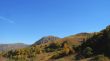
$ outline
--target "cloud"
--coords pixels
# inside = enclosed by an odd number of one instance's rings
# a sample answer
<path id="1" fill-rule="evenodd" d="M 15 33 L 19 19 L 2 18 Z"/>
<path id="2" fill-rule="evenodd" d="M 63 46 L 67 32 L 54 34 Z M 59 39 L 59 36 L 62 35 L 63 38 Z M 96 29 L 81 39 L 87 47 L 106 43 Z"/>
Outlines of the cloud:
<path id="1" fill-rule="evenodd" d="M 6 21 L 12 24 L 16 23 L 14 21 L 4 17 L 0 16 L 0 19 L 4 21 Z"/>

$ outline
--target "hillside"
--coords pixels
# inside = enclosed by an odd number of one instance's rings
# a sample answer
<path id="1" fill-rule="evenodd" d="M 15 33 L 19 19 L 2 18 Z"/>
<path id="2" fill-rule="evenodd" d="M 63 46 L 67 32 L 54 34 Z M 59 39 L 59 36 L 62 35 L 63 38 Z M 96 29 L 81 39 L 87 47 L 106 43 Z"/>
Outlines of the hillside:
<path id="1" fill-rule="evenodd" d="M 50 36 L 44 37 L 39 40 L 32 45 L 28 47 L 20 49 L 12 50 L 11 50 L 7 52 L 3 52 L 2 51 L 1 56 L 7 58 L 12 61 L 12 60 L 17 61 L 17 60 L 20 61 L 110 61 L 110 26 L 107 26 L 106 28 L 98 32 L 88 33 L 81 33 L 74 35 L 68 36 L 63 38 L 53 37 L 55 36 Z"/>
<path id="2" fill-rule="evenodd" d="M 97 32 L 90 33 L 83 32 L 81 33 L 77 33 L 79 34 L 71 35 L 64 38 L 73 38 L 73 39 L 78 41 L 81 42 L 87 41 L 85 40 L 93 36 L 94 34 L 95 33 Z"/>
<path id="3" fill-rule="evenodd" d="M 89 38 L 86 42 L 83 43 L 81 47 L 82 49 L 88 47 L 92 48 L 95 54 L 103 54 L 109 56 L 110 56 L 110 26 L 107 26 L 106 29 L 101 30 L 99 33 L 95 33 L 93 37 Z"/>

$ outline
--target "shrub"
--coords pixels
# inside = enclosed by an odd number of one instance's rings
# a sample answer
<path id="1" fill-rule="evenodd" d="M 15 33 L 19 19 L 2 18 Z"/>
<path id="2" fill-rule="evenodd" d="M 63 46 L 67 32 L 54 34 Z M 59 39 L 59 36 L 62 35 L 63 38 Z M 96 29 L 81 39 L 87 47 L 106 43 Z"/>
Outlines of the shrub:
<path id="1" fill-rule="evenodd" d="M 110 61 L 110 59 L 107 57 L 103 55 L 99 55 L 97 56 L 93 59 L 90 61 Z"/>
<path id="2" fill-rule="evenodd" d="M 66 56 L 65 52 L 62 50 L 63 51 L 58 51 L 54 53 L 53 54 L 51 58 L 52 59 L 56 59 Z"/>
<path id="3" fill-rule="evenodd" d="M 88 57 L 92 56 L 93 52 L 93 49 L 90 47 L 86 47 L 83 51 L 83 55 L 86 57 Z"/>
<path id="4" fill-rule="evenodd" d="M 58 50 L 60 47 L 61 46 L 56 43 L 53 42 L 50 44 L 46 47 L 45 46 L 45 51 L 48 52 L 52 52 Z"/>

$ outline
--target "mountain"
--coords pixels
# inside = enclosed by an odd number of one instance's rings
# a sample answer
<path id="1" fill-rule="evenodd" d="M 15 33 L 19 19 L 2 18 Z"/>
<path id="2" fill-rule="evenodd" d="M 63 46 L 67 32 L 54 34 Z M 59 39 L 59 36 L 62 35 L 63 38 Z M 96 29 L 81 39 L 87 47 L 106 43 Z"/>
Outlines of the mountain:
<path id="1" fill-rule="evenodd" d="M 88 33 L 80 33 L 73 35 L 62 38 L 57 37 L 53 36 L 49 36 L 43 37 L 39 40 L 33 44 L 35 46 L 30 46 L 22 49 L 14 50 L 15 51 L 11 50 L 4 53 L 1 53 L 1 56 L 5 57 L 11 59 L 9 58 L 14 59 L 10 61 L 16 60 L 21 61 L 25 60 L 23 61 L 110 61 L 110 26 L 107 26 L 106 28 L 98 32 Z"/>
<path id="2" fill-rule="evenodd" d="M 69 41 L 70 40 L 74 42 L 76 42 L 74 41 L 83 42 L 85 38 L 86 39 L 88 37 L 92 36 L 94 34 L 92 33 L 79 33 L 74 35 L 73 35 L 62 38 L 61 38 L 54 36 L 46 36 L 41 38 L 41 39 L 37 41 L 32 45 L 38 45 L 43 44 L 54 41 L 60 41 L 58 42 L 68 40 Z"/>
<path id="3" fill-rule="evenodd" d="M 38 45 L 46 43 L 57 40 L 57 39 L 61 39 L 59 37 L 53 36 L 47 36 L 43 37 L 39 40 L 34 43 L 33 45 Z"/>
<path id="4" fill-rule="evenodd" d="M 0 51 L 6 51 L 14 49 L 18 49 L 27 47 L 28 45 L 21 43 L 16 43 L 14 44 L 0 44 Z"/>

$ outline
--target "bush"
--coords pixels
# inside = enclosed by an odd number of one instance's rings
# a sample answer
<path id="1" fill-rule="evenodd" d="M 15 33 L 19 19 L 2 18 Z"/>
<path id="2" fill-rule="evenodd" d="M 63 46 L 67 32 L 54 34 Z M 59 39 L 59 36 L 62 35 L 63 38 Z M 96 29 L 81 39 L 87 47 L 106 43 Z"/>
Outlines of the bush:
<path id="1" fill-rule="evenodd" d="M 58 51 L 54 53 L 53 54 L 51 58 L 52 59 L 56 59 L 66 56 L 65 52 L 62 50 L 63 51 Z"/>
<path id="2" fill-rule="evenodd" d="M 83 51 L 83 55 L 86 57 L 88 57 L 92 56 L 93 52 L 93 49 L 90 47 L 86 47 Z"/>
<path id="3" fill-rule="evenodd" d="M 110 59 L 107 57 L 103 55 L 99 55 L 97 56 L 93 59 L 90 61 L 110 61 Z"/>
<path id="4" fill-rule="evenodd" d="M 60 45 L 59 45 L 56 43 L 53 42 L 50 44 L 46 47 L 45 46 L 45 51 L 48 52 L 52 52 L 57 50 L 60 49 Z"/>

